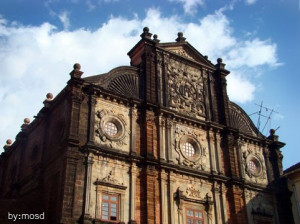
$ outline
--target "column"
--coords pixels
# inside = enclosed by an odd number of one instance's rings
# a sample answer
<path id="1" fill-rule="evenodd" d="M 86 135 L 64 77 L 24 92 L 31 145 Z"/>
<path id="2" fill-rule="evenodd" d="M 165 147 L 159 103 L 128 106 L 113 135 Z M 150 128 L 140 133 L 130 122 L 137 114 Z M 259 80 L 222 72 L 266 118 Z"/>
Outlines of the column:
<path id="1" fill-rule="evenodd" d="M 220 185 L 221 193 L 220 191 L 221 195 L 221 209 L 222 213 L 223 223 L 228 223 L 227 207 L 226 198 L 226 194 L 227 192 L 226 187 L 222 182 Z"/>
<path id="2" fill-rule="evenodd" d="M 243 162 L 242 149 L 243 144 L 244 144 L 242 140 L 241 139 L 237 139 L 237 149 L 238 163 L 240 176 L 241 178 L 245 178 L 245 174 L 243 166 Z"/>
<path id="3" fill-rule="evenodd" d="M 88 156 L 86 163 L 86 181 L 86 192 L 85 203 L 85 215 L 90 216 L 91 212 L 90 210 L 90 206 L 91 188 L 92 170 L 93 161 L 93 157 Z"/>
<path id="4" fill-rule="evenodd" d="M 210 150 L 209 149 L 210 157 L 210 161 L 211 171 L 212 173 L 216 173 L 216 160 L 217 160 L 215 152 L 214 133 L 212 129 L 209 129 L 207 135 L 208 135 L 208 139 Z"/>
<path id="5" fill-rule="evenodd" d="M 220 195 L 221 190 L 221 186 L 217 183 L 216 182 L 214 188 L 215 204 L 215 218 L 216 224 L 222 224 L 222 213 L 221 206 L 222 208 L 221 203 L 221 193 Z"/>
<path id="6" fill-rule="evenodd" d="M 166 150 L 165 145 L 166 147 L 165 136 L 166 136 L 165 133 L 165 119 L 161 114 L 159 117 L 159 141 L 160 155 L 160 159 L 162 160 L 166 160 Z"/>
<path id="7" fill-rule="evenodd" d="M 173 138 L 172 133 L 173 135 L 173 130 L 172 125 L 173 127 L 173 122 L 171 118 L 168 118 L 167 121 L 167 144 L 168 160 L 170 162 L 174 162 L 173 157 L 173 147 L 172 149 Z"/>
<path id="8" fill-rule="evenodd" d="M 176 189 L 173 188 L 176 186 L 174 186 L 176 182 L 175 178 L 171 175 L 173 175 L 173 173 L 174 172 L 170 171 L 169 176 L 169 203 L 170 201 L 169 207 L 169 211 L 170 223 L 176 223 L 175 220 L 175 215 L 177 218 L 177 215 L 175 211 L 176 208 L 175 207 L 174 194 L 176 190 Z"/>
<path id="9" fill-rule="evenodd" d="M 217 170 L 220 174 L 224 175 L 224 170 L 222 164 L 221 149 L 221 145 L 220 147 L 221 139 L 220 134 L 221 133 L 217 132 L 215 138 L 216 139 L 215 142 L 215 147 L 217 156 L 216 157 L 217 161 L 216 166 L 217 164 Z"/>
<path id="10" fill-rule="evenodd" d="M 136 170 L 137 168 L 135 163 L 134 162 L 131 166 L 130 179 L 131 180 L 130 183 L 130 223 L 135 223 L 135 219 L 136 215 L 135 213 L 136 205 Z"/>
<path id="11" fill-rule="evenodd" d="M 136 104 L 135 103 L 133 107 L 131 107 L 131 119 L 130 136 L 130 150 L 131 150 L 130 152 L 135 154 L 136 152 L 136 123 L 138 118 L 138 114 L 136 106 Z"/>
<path id="12" fill-rule="evenodd" d="M 161 208 L 162 220 L 162 224 L 168 224 L 168 212 L 169 208 L 168 203 L 168 196 L 167 191 L 168 193 L 167 184 L 167 178 L 168 180 L 167 174 L 163 168 L 161 171 L 161 182 L 160 180 L 161 186 Z"/>

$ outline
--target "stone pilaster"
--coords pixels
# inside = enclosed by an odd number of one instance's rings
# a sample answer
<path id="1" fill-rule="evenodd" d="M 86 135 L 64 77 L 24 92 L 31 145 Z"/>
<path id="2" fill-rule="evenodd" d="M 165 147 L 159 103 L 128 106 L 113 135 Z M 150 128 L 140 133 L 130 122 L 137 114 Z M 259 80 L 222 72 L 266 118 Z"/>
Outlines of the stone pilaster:
<path id="1" fill-rule="evenodd" d="M 216 159 L 216 166 L 218 173 L 224 175 L 223 161 L 222 156 L 221 145 L 221 141 L 220 132 L 217 132 L 215 138 L 216 139 L 215 142 L 216 156 L 217 154 Z"/>
<path id="2" fill-rule="evenodd" d="M 130 116 L 131 116 L 130 134 L 131 132 L 130 139 L 130 152 L 134 154 L 136 153 L 136 128 L 137 124 L 138 114 L 137 109 L 135 104 L 132 108 L 131 106 Z"/>
<path id="3" fill-rule="evenodd" d="M 167 131 L 166 129 L 167 135 L 167 149 L 168 161 L 174 163 L 173 152 L 173 147 L 172 149 L 173 141 L 173 122 L 171 118 L 168 118 L 167 121 Z"/>
<path id="4" fill-rule="evenodd" d="M 161 187 L 161 210 L 162 220 L 162 224 L 168 224 L 169 222 L 169 215 L 168 217 L 169 212 L 168 195 L 168 191 L 167 186 L 168 188 L 168 184 L 167 182 L 168 178 L 167 174 L 163 168 L 161 171 L 161 177 L 160 181 Z"/>
<path id="5" fill-rule="evenodd" d="M 92 90 L 90 90 L 90 94 L 89 105 L 89 122 L 88 139 L 88 144 L 94 144 L 95 132 L 95 109 L 97 102 L 96 98 Z"/>
<path id="6" fill-rule="evenodd" d="M 88 156 L 86 163 L 86 181 L 85 198 L 85 215 L 90 216 L 91 212 L 90 210 L 90 206 L 91 188 L 92 170 L 93 162 L 94 164 L 93 157 Z"/>
<path id="7" fill-rule="evenodd" d="M 221 197 L 221 207 L 222 217 L 223 223 L 228 223 L 228 217 L 227 210 L 228 212 L 227 203 L 226 197 L 227 191 L 225 184 L 222 184 L 221 182 L 220 186 L 221 192 L 220 191 Z"/>
<path id="8" fill-rule="evenodd" d="M 136 170 L 137 168 L 135 163 L 134 162 L 131 166 L 130 175 L 130 223 L 136 223 L 135 220 L 136 220 L 136 216 L 135 212 L 136 208 Z"/>
<path id="9" fill-rule="evenodd" d="M 214 133 L 212 129 L 210 129 L 206 132 L 208 132 L 207 135 L 208 136 L 207 141 L 208 141 L 210 150 L 209 149 L 210 157 L 210 163 L 211 171 L 212 173 L 216 173 L 217 169 L 216 168 L 216 162 L 217 160 L 215 150 L 215 144 Z"/>
<path id="10" fill-rule="evenodd" d="M 224 223 L 222 221 L 222 212 L 221 207 L 222 209 L 221 202 L 222 198 L 220 197 L 222 197 L 221 192 L 221 185 L 220 185 L 217 183 L 215 183 L 213 191 L 215 203 L 214 204 L 215 218 L 215 222 L 216 224 L 220 224 Z"/>
<path id="11" fill-rule="evenodd" d="M 172 176 L 174 175 L 173 172 L 170 172 L 169 175 L 169 207 L 169 213 L 170 223 L 176 223 L 175 220 L 175 215 L 177 218 L 177 215 L 175 203 L 174 198 L 174 194 L 176 191 L 175 187 L 176 179 Z"/>
<path id="12" fill-rule="evenodd" d="M 237 139 L 236 148 L 237 150 L 238 164 L 240 177 L 244 179 L 245 177 L 245 173 L 243 165 L 242 147 L 244 143 L 243 142 L 241 139 Z"/>
<path id="13" fill-rule="evenodd" d="M 166 160 L 166 140 L 165 135 L 166 137 L 165 118 L 163 116 L 159 116 L 159 143 L 160 155 L 160 159 L 162 160 Z"/>

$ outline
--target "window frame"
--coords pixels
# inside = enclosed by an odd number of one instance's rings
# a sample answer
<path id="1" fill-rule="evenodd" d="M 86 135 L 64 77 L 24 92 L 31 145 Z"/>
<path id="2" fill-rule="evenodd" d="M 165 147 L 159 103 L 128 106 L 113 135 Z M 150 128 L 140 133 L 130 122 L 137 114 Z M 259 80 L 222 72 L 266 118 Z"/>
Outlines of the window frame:
<path id="1" fill-rule="evenodd" d="M 205 224 L 205 212 L 202 210 L 190 208 L 186 208 L 185 217 L 185 223 L 188 224 L 188 220 L 193 220 L 193 223 L 196 224 L 196 221 L 200 221 L 203 223 L 201 224 Z M 201 213 L 202 214 L 202 218 L 198 217 L 195 216 L 195 212 Z M 188 211 L 192 211 L 193 212 L 193 216 L 189 216 L 188 213 Z"/>
<path id="2" fill-rule="evenodd" d="M 102 192 L 101 195 L 101 203 L 100 216 L 100 220 L 107 222 L 116 223 L 118 223 L 120 220 L 120 195 L 118 194 L 113 194 L 105 192 Z M 116 204 L 116 220 L 111 220 L 110 218 L 112 217 L 111 214 L 111 204 Z M 108 219 L 104 219 L 103 216 L 103 205 L 104 203 L 108 203 Z M 110 199 L 113 197 L 116 197 L 116 202 Z M 104 199 L 104 196 L 108 196 L 108 200 Z"/>

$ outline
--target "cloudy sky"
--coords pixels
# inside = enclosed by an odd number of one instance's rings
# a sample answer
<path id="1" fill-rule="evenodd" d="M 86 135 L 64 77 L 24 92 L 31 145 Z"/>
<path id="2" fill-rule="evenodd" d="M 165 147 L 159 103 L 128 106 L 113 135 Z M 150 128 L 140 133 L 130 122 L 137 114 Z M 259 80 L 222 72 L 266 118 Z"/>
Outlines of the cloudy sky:
<path id="1" fill-rule="evenodd" d="M 51 91 L 55 96 L 65 86 L 74 63 L 79 61 L 86 76 L 104 73 L 119 65 L 130 65 L 127 53 L 140 38 L 143 27 L 148 26 L 152 34 L 157 34 L 162 43 L 175 40 L 179 31 L 183 32 L 189 43 L 214 63 L 219 56 L 231 72 L 228 78 L 228 92 L 230 99 L 240 105 L 251 117 L 257 126 L 259 106 L 263 101 L 262 115 L 260 122 L 260 131 L 267 135 L 270 128 L 276 129 L 281 141 L 287 144 L 283 149 L 284 161 L 284 169 L 300 161 L 300 150 L 298 142 L 300 138 L 300 99 L 300 74 L 297 67 L 300 63 L 300 3 L 296 0 L 168 0 L 50 0 L 46 1 L 28 0 L 0 0 L 0 144 L 4 146 L 7 139 L 14 140 L 25 117 L 33 118 L 41 108 L 46 94 Z M 274 110 L 269 121 L 265 123 L 273 108 Z"/>

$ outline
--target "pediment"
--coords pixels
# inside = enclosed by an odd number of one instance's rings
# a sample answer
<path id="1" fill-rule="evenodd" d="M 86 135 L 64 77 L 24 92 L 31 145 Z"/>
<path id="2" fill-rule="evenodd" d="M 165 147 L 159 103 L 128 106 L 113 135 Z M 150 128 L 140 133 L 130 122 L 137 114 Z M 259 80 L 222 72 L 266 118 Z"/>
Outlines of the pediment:
<path id="1" fill-rule="evenodd" d="M 161 45 L 161 47 L 165 50 L 173 53 L 179 56 L 184 58 L 201 64 L 212 68 L 213 69 L 214 69 L 214 65 L 204 56 L 199 52 L 192 46 L 187 42 L 183 43 L 185 44 L 179 43 L 181 44 L 175 43 L 166 43 Z"/>
<path id="2" fill-rule="evenodd" d="M 139 79 L 138 70 L 136 67 L 128 66 L 121 66 L 111 70 L 110 72 L 100 75 L 85 78 L 85 81 L 90 82 L 96 85 L 98 85 L 112 92 L 123 96 L 130 97 L 139 98 Z"/>
<path id="3" fill-rule="evenodd" d="M 262 135 L 259 131 L 255 126 L 249 117 L 244 111 L 243 109 L 236 104 L 232 102 L 230 102 L 229 107 L 230 126 L 237 129 L 242 133 L 253 136 L 258 137 L 262 137 Z"/>

